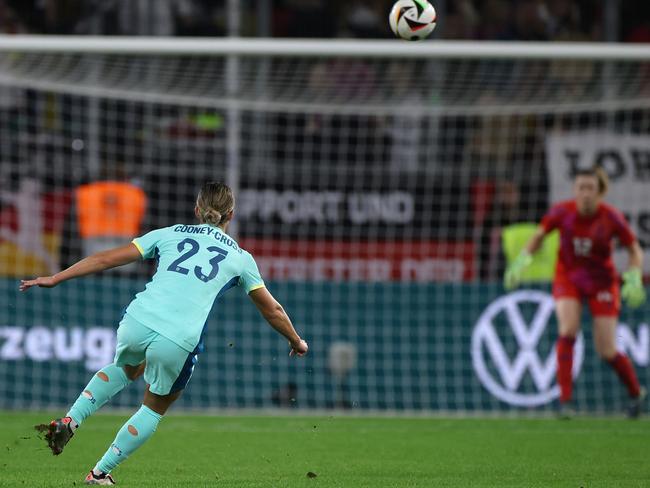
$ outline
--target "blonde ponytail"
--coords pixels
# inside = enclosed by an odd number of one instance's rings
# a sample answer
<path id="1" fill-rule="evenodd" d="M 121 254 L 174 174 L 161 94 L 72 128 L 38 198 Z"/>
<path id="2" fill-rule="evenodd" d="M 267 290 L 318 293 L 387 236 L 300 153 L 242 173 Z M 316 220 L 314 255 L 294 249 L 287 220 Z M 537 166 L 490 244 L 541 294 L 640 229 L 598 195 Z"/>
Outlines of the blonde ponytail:
<path id="1" fill-rule="evenodd" d="M 209 182 L 204 184 L 199 193 L 196 204 L 198 208 L 199 219 L 203 223 L 215 226 L 221 225 L 227 221 L 228 216 L 234 209 L 235 200 L 231 189 L 223 183 L 215 182 Z"/>
<path id="2" fill-rule="evenodd" d="M 201 209 L 200 212 L 201 220 L 205 223 L 212 225 L 217 226 L 221 223 L 222 218 L 221 214 L 217 211 L 213 209 Z"/>

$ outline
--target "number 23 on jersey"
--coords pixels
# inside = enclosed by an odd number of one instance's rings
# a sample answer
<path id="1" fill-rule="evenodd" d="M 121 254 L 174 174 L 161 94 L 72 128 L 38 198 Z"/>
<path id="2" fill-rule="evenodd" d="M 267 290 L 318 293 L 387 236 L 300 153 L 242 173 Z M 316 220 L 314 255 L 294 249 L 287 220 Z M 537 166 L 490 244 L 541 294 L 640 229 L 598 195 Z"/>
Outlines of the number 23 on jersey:
<path id="1" fill-rule="evenodd" d="M 179 257 L 171 263 L 167 270 L 185 275 L 188 275 L 191 270 L 180 265 L 195 255 L 200 251 L 200 245 L 195 239 L 187 238 L 177 244 L 178 253 L 182 253 Z M 216 246 L 211 246 L 206 249 L 215 255 L 209 261 L 211 268 L 208 274 L 205 274 L 203 268 L 197 265 L 193 268 L 194 276 L 200 280 L 207 283 L 212 280 L 217 276 L 219 269 L 219 263 L 227 257 L 229 252 Z"/>

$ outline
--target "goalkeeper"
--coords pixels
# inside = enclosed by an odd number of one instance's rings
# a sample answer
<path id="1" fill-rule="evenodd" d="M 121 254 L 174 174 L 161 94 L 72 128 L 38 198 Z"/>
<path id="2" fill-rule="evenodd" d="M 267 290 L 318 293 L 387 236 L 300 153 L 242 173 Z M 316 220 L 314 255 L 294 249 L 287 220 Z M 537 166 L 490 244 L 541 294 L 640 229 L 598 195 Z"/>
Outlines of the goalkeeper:
<path id="1" fill-rule="evenodd" d="M 574 183 L 574 199 L 556 204 L 544 217 L 538 230 L 521 253 L 506 270 L 504 284 L 507 289 L 512 289 L 520 283 L 523 272 L 532 260 L 532 256 L 540 246 L 546 234 L 557 228 L 560 233 L 560 248 L 553 286 L 553 290 L 559 327 L 559 337 L 556 344 L 557 362 L 557 379 L 560 389 L 559 417 L 568 417 L 573 410 L 570 403 L 572 398 L 574 344 L 579 331 L 583 302 L 587 302 L 593 319 L 593 332 L 596 351 L 611 366 L 627 389 L 630 399 L 628 414 L 631 418 L 639 417 L 647 391 L 639 384 L 634 368 L 629 358 L 616 348 L 616 330 L 622 297 L 630 307 L 638 307 L 644 303 L 646 296 L 642 281 L 643 252 L 630 226 L 619 211 L 602 200 L 608 189 L 608 177 L 601 168 L 578 171 Z M 619 291 L 619 279 L 611 256 L 614 238 L 629 250 L 629 268 L 623 275 L 623 286 Z"/>
<path id="2" fill-rule="evenodd" d="M 128 306 L 117 332 L 117 348 L 114 362 L 97 372 L 64 417 L 41 426 L 53 454 L 58 455 L 82 423 L 112 397 L 142 374 L 147 385 L 142 406 L 123 426 L 104 455 L 86 477 L 85 483 L 91 485 L 113 485 L 112 470 L 143 444 L 155 431 L 162 417 L 187 385 L 202 347 L 202 338 L 207 318 L 214 301 L 229 289 L 238 286 L 246 292 L 269 324 L 289 341 L 290 355 L 302 356 L 308 352 L 307 343 L 297 334 L 287 314 L 265 287 L 253 257 L 226 234 L 234 209 L 234 197 L 229 187 L 220 183 L 206 183 L 199 193 L 195 209 L 199 225 L 177 225 L 153 231 L 122 247 L 95 254 L 52 276 L 21 281 L 21 292 L 35 286 L 50 288 L 67 280 L 146 258 L 157 258 L 158 268 L 152 279 Z"/>

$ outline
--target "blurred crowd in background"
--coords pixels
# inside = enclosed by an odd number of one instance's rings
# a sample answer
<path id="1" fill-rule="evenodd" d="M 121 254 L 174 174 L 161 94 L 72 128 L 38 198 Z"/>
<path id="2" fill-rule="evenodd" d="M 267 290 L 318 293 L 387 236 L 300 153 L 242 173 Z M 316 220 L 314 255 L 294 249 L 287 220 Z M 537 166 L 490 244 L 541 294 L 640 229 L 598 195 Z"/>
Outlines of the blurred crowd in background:
<path id="1" fill-rule="evenodd" d="M 280 108 L 244 111 L 241 115 L 240 187 L 264 195 L 270 191 L 285 196 L 364 192 L 369 199 L 386 190 L 407 192 L 416 205 L 408 222 L 390 228 L 396 237 L 476 247 L 474 280 L 499 281 L 504 267 L 499 245 L 500 228 L 521 221 L 538 221 L 549 203 L 545 143 L 550 133 L 606 129 L 637 134 L 650 133 L 650 114 L 646 108 L 631 104 L 605 112 L 590 107 L 606 92 L 647 101 L 650 69 L 645 63 L 609 71 L 597 63 L 583 63 L 568 70 L 562 63 L 440 63 L 423 66 L 398 60 L 386 65 L 363 61 L 343 62 L 333 59 L 300 65 L 276 63 L 265 76 L 283 81 L 277 94 L 263 82 L 251 85 L 262 94 L 243 92 L 240 98 L 270 98 Z M 51 271 L 101 247 L 154 228 L 193 220 L 190 203 L 202 181 L 226 176 L 228 114 L 210 105 L 191 107 L 171 102 L 148 102 L 130 97 L 89 96 L 73 91 L 17 86 L 2 87 L 0 98 L 0 273 L 25 273 L 13 268 L 18 248 Z M 239 0 L 239 17 L 233 17 L 227 0 L 0 0 L 0 29 L 6 33 L 190 36 L 223 36 L 238 31 L 241 36 L 390 38 L 387 17 L 393 0 Z M 650 42 L 650 0 L 435 0 L 440 20 L 433 38 L 444 39 Z M 358 240 L 375 240 L 385 235 L 386 222 L 378 220 L 351 226 L 349 221 L 315 223 L 310 217 L 301 225 L 287 225 L 280 214 L 269 220 L 240 219 L 239 235 L 250 238 Z M 428 101 L 433 106 L 499 106 L 511 103 L 578 103 L 579 107 L 564 113 L 560 111 L 442 113 L 433 116 L 338 112 L 329 106 L 334 86 L 339 105 Z M 180 87 L 190 92 L 199 84 L 184 76 L 192 72 L 217 86 L 224 67 L 203 61 L 196 67 L 170 63 L 169 72 L 179 74 Z M 103 215 L 114 215 L 119 223 L 97 227 L 79 210 L 94 207 Z M 315 102 L 330 110 L 287 111 L 282 104 Z M 43 227 L 49 241 L 35 242 L 35 229 Z M 135 206 L 138 219 L 119 219 Z M 420 94 L 411 84 L 418 80 L 434 80 L 415 84 L 428 90 Z M 136 79 L 145 63 L 133 63 Z M 37 63 L 28 66 L 44 78 Z M 112 235 L 100 235 L 106 228 L 115 230 Z M 34 195 L 45 195 L 36 207 Z M 456 83 L 456 76 L 465 77 L 463 85 Z M 382 88 L 365 94 L 367 88 Z"/>
<path id="2" fill-rule="evenodd" d="M 440 21 L 433 38 L 456 39 L 561 41 L 601 41 L 650 42 L 650 2 L 641 0 L 438 0 L 434 2 Z M 192 36 L 223 36 L 229 32 L 229 0 L 0 0 L 0 27 L 7 33 Z M 386 18 L 393 0 L 239 0 L 239 33 L 244 36 L 385 38 L 391 35 Z"/>

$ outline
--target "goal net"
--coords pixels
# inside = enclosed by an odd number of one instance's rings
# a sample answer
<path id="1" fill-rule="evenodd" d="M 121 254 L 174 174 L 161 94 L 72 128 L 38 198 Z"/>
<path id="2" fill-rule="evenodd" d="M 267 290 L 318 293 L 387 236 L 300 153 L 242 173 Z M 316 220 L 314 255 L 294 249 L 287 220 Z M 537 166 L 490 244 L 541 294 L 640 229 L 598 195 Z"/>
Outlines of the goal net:
<path id="1" fill-rule="evenodd" d="M 0 38 L 0 408 L 62 408 L 73 401 L 94 371 L 113 360 L 116 327 L 128 302 L 144 286 L 156 265 L 148 262 L 67 283 L 51 290 L 16 291 L 19 278 L 51 273 L 89 253 L 122 243 L 155 228 L 194 221 L 193 207 L 199 186 L 206 180 L 224 180 L 234 188 L 238 202 L 232 234 L 256 259 L 268 286 L 312 346 L 308 358 L 289 359 L 287 345 L 263 321 L 243 292 L 234 289 L 215 305 L 207 327 L 206 348 L 179 406 L 190 409 L 283 407 L 311 409 L 486 411 L 550 408 L 557 395 L 554 347 L 557 326 L 549 293 L 557 239 L 549 238 L 524 287 L 510 294 L 501 285 L 502 272 L 551 203 L 571 196 L 571 177 L 579 168 L 601 164 L 613 180 L 608 200 L 626 213 L 644 246 L 650 246 L 650 54 L 634 47 L 547 44 L 431 43 L 242 40 L 60 39 Z M 594 353 L 589 315 L 585 312 L 574 369 L 577 407 L 589 411 L 618 411 L 626 397 L 614 374 Z M 650 332 L 646 306 L 632 312 L 624 307 L 617 335 L 619 347 L 631 356 L 643 384 L 650 382 Z M 134 385 L 111 401 L 114 407 L 136 404 L 143 386 Z M 625 267 L 625 254 L 617 253 L 617 264 Z"/>

